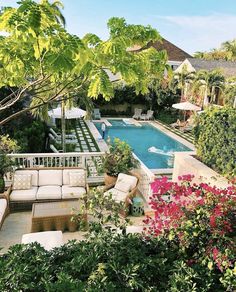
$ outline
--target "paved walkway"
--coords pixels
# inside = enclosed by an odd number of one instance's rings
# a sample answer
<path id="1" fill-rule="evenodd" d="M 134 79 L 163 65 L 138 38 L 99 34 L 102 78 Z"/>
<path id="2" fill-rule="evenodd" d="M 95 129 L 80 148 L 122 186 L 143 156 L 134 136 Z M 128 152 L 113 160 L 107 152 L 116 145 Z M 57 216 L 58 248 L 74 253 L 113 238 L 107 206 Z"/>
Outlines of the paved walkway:
<path id="1" fill-rule="evenodd" d="M 0 249 L 1 247 L 0 254 L 1 254 L 6 252 L 10 246 L 21 243 L 22 235 L 26 233 L 30 233 L 31 225 L 31 211 L 27 212 L 22 212 L 12 213 L 6 218 L 0 231 Z M 85 232 L 79 231 L 74 232 L 63 232 L 63 239 L 64 243 L 74 239 L 76 240 L 80 240 L 84 239 Z M 129 228 L 132 228 L 130 229 L 139 227 L 140 231 L 142 228 L 144 216 L 141 217 L 130 217 L 133 226 Z"/>

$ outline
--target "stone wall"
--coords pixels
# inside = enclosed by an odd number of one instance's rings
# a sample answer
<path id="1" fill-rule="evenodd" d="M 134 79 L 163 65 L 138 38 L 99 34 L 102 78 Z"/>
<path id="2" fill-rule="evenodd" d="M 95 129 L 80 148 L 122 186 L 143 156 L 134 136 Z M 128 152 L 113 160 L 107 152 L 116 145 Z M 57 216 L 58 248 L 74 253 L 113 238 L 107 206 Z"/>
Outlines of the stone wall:
<path id="1" fill-rule="evenodd" d="M 172 181 L 178 181 L 178 176 L 181 176 L 186 174 L 190 174 L 194 175 L 194 177 L 193 182 L 198 183 L 208 183 L 213 186 L 214 185 L 221 188 L 224 188 L 228 186 L 228 182 L 227 179 L 216 172 L 194 157 L 195 153 L 196 152 L 176 152 L 175 155 Z"/>

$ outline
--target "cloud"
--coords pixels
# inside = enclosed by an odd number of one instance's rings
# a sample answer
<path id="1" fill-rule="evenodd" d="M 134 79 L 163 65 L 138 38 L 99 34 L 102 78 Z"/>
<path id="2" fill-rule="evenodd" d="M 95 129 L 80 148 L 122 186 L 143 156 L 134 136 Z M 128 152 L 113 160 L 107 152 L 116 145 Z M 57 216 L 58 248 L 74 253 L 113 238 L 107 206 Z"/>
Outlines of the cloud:
<path id="1" fill-rule="evenodd" d="M 197 51 L 202 51 L 209 50 L 213 48 L 219 47 L 222 42 L 236 38 L 236 34 L 235 30 L 236 24 L 236 15 L 214 13 L 214 14 L 203 16 L 202 15 L 190 16 L 181 15 L 175 16 L 156 16 L 155 18 L 159 21 L 161 29 L 163 36 L 169 38 L 170 41 L 174 41 L 174 40 L 184 48 L 191 53 Z"/>

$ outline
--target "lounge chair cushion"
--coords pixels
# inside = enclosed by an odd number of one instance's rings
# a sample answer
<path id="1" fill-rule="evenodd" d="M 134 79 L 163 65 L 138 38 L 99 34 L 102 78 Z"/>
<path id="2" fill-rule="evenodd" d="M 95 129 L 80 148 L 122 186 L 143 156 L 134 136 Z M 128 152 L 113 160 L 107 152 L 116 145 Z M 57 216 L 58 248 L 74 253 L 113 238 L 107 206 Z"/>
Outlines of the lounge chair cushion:
<path id="1" fill-rule="evenodd" d="M 12 189 L 15 190 L 26 190 L 31 188 L 32 186 L 32 175 L 30 174 L 14 174 L 13 180 L 13 184 Z"/>
<path id="2" fill-rule="evenodd" d="M 104 195 L 107 195 L 112 194 L 112 198 L 117 202 L 125 202 L 125 201 L 127 197 L 128 193 L 120 191 L 120 190 L 113 188 L 109 190 L 104 193 Z"/>
<path id="3" fill-rule="evenodd" d="M 25 190 L 13 190 L 10 195 L 10 201 L 32 201 L 36 200 L 36 195 L 38 188 L 39 187 L 32 187 L 31 189 Z"/>
<path id="4" fill-rule="evenodd" d="M 59 246 L 63 245 L 63 240 L 62 231 L 47 231 L 45 232 L 40 232 L 25 234 L 22 237 L 22 244 L 28 244 L 33 242 L 37 242 L 41 245 L 47 250 L 50 250 L 56 247 L 61 247 Z"/>
<path id="5" fill-rule="evenodd" d="M 77 173 L 79 172 L 80 173 L 84 173 L 85 175 L 85 170 L 81 168 L 82 169 L 78 169 L 79 168 L 75 169 L 64 169 L 63 172 L 63 185 L 69 185 L 70 183 L 70 178 L 69 174 L 71 173 L 75 173 L 73 172 Z M 85 184 L 84 185 L 85 187 Z"/>
<path id="6" fill-rule="evenodd" d="M 31 182 L 32 180 L 32 186 L 38 186 L 38 171 L 36 170 L 17 170 L 16 169 L 15 174 L 19 175 L 17 174 L 31 175 L 32 177 Z"/>
<path id="7" fill-rule="evenodd" d="M 62 184 L 62 170 L 39 170 L 39 186 L 53 186 L 53 185 L 57 186 L 61 186 Z"/>
<path id="8" fill-rule="evenodd" d="M 86 195 L 86 189 L 83 187 L 71 187 L 68 185 L 63 185 L 62 188 L 62 199 L 71 199 L 76 198 L 74 199 L 81 198 L 85 193 Z"/>
<path id="9" fill-rule="evenodd" d="M 127 193 L 132 190 L 136 186 L 137 182 L 137 178 L 133 176 L 121 173 L 118 176 L 116 183 L 114 188 L 121 191 L 125 193 Z"/>
<path id="10" fill-rule="evenodd" d="M 54 199 L 61 199 L 62 195 L 61 191 L 61 187 L 59 186 L 53 185 L 49 185 L 47 186 L 40 186 L 38 189 L 37 194 L 36 196 L 37 200 Z"/>
<path id="11" fill-rule="evenodd" d="M 0 199 L 0 224 L 2 220 L 6 210 L 7 206 L 7 200 L 5 199 Z"/>

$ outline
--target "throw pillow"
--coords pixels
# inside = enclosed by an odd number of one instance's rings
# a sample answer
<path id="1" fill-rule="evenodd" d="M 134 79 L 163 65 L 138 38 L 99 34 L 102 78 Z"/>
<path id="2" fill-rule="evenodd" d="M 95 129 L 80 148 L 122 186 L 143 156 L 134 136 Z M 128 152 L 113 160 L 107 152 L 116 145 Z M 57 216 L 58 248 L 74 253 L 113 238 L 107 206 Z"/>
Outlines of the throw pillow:
<path id="1" fill-rule="evenodd" d="M 81 171 L 79 172 L 69 172 L 69 178 L 70 186 L 73 187 L 85 187 L 85 171 Z"/>
<path id="2" fill-rule="evenodd" d="M 32 186 L 32 175 L 30 174 L 15 174 L 13 180 L 13 190 L 26 190 L 31 188 Z"/>

